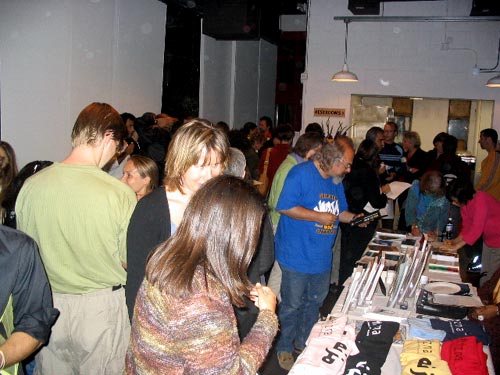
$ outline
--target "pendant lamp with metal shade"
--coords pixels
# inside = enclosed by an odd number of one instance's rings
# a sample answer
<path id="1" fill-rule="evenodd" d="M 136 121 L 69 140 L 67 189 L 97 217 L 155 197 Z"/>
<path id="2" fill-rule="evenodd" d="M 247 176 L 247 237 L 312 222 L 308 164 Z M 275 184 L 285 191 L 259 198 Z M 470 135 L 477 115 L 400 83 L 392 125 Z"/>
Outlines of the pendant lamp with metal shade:
<path id="1" fill-rule="evenodd" d="M 334 82 L 358 82 L 358 77 L 353 73 L 349 71 L 347 63 L 347 52 L 348 32 L 348 28 L 349 20 L 344 20 L 346 29 L 345 34 L 345 46 L 344 61 L 343 65 L 342 70 L 334 74 L 331 80 Z"/>
<path id="2" fill-rule="evenodd" d="M 493 88 L 500 88 L 500 76 L 500 72 L 497 68 L 499 67 L 500 61 L 500 39 L 499 37 L 499 42 L 497 54 L 497 61 L 495 66 L 491 68 L 479 68 L 479 72 L 482 73 L 497 73 L 497 75 L 489 79 L 485 85 L 486 87 Z"/>
<path id="3" fill-rule="evenodd" d="M 492 88 L 500 88 L 500 73 L 499 75 L 495 76 L 488 80 L 485 86 Z"/>

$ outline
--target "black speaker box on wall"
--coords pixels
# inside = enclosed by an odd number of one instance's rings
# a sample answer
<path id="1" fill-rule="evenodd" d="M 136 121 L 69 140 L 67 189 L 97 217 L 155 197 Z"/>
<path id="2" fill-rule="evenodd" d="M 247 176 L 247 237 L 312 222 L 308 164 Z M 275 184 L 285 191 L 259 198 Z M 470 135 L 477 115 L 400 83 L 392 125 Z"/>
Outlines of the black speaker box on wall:
<path id="1" fill-rule="evenodd" d="M 379 15 L 380 11 L 380 0 L 348 0 L 348 9 L 355 15 Z"/>
<path id="2" fill-rule="evenodd" d="M 500 16 L 500 2 L 497 0 L 474 0 L 472 6 L 470 16 Z"/>
<path id="3" fill-rule="evenodd" d="M 277 9 L 273 1 L 269 1 L 264 5 L 261 0 L 205 0 L 203 22 L 203 33 L 216 39 L 223 40 L 256 40 L 263 38 L 272 42 L 277 39 L 279 31 L 279 17 Z"/>

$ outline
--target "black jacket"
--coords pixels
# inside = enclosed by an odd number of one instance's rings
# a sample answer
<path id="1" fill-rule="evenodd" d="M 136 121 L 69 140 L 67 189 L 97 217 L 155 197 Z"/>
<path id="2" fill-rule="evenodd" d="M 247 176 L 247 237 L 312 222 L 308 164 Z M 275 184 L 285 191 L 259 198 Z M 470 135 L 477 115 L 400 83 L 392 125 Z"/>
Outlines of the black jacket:
<path id="1" fill-rule="evenodd" d="M 379 179 L 374 169 L 365 161 L 359 158 L 355 158 L 352 165 L 351 172 L 346 175 L 343 180 L 343 184 L 348 205 L 350 211 L 356 214 L 365 213 L 364 208 L 368 202 L 375 208 L 378 209 L 385 207 L 387 202 L 387 198 L 385 194 L 381 193 Z"/>
<path id="2" fill-rule="evenodd" d="M 126 299 L 130 319 L 132 319 L 136 295 L 145 275 L 146 261 L 150 252 L 164 241 L 170 237 L 170 228 L 171 228 L 169 207 L 166 197 L 166 191 L 164 187 L 159 187 L 149 194 L 139 200 L 133 213 L 129 225 L 127 235 L 127 284 L 125 289 Z"/>
<path id="3" fill-rule="evenodd" d="M 127 305 L 130 319 L 132 319 L 136 296 L 145 275 L 146 262 L 150 252 L 171 236 L 171 230 L 170 214 L 165 187 L 159 187 L 139 201 L 132 215 L 128 229 L 127 238 L 127 283 L 125 292 Z M 269 271 L 274 262 L 274 239 L 271 222 L 266 216 L 263 222 L 260 241 L 248 270 L 248 275 L 251 282 L 255 283 L 259 281 L 260 276 Z"/>

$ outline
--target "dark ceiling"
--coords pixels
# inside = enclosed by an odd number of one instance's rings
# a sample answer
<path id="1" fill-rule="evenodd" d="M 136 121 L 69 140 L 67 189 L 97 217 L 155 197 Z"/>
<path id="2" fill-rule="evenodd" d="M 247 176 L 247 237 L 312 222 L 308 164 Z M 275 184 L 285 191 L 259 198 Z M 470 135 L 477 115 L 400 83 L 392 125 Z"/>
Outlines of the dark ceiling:
<path id="1" fill-rule="evenodd" d="M 259 0 L 217 0 L 221 3 L 254 3 L 261 6 L 264 9 L 271 5 L 275 9 L 277 9 L 278 14 L 282 15 L 287 14 L 301 14 L 306 13 L 306 8 L 307 0 L 265 0 L 267 1 Z M 173 4 L 191 10 L 197 13 L 201 16 L 203 16 L 205 4 L 209 2 L 213 4 L 214 0 L 158 0 L 168 5 Z"/>
<path id="2" fill-rule="evenodd" d="M 200 17 L 204 16 L 208 9 L 213 13 L 217 8 L 238 7 L 256 7 L 260 10 L 261 14 L 276 14 L 280 15 L 293 14 L 303 14 L 307 12 L 307 0 L 158 0 L 166 4 L 179 6 L 195 13 Z M 355 15 L 380 15 L 380 4 L 384 2 L 390 2 L 394 1 L 403 2 L 410 2 L 416 0 L 348 0 L 348 9 Z M 500 15 L 500 0 L 472 0 L 471 16 L 496 16 Z"/>

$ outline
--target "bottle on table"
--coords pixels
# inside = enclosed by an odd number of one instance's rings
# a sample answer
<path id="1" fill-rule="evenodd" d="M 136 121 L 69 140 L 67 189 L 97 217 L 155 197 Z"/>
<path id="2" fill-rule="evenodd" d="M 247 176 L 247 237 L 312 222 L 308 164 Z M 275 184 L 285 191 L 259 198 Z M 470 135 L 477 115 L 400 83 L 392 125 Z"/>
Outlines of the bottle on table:
<path id="1" fill-rule="evenodd" d="M 445 228 L 446 234 L 446 239 L 450 240 L 453 239 L 453 221 L 451 217 L 449 217 Z"/>

